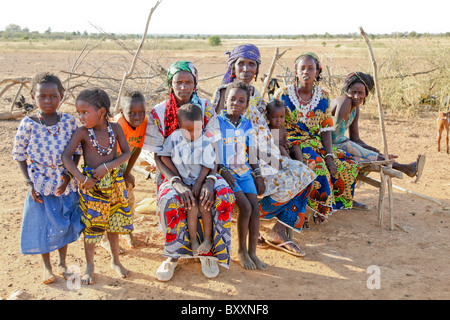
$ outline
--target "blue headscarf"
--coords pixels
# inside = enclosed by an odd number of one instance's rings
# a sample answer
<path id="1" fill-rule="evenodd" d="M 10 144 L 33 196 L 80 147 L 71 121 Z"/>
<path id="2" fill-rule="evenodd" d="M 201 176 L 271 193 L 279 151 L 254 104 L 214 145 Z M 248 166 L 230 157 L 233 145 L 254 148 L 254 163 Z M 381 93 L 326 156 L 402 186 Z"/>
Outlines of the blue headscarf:
<path id="1" fill-rule="evenodd" d="M 260 56 L 260 51 L 255 45 L 251 44 L 243 44 L 234 48 L 231 53 L 228 51 L 224 53 L 229 55 L 228 62 L 228 67 L 223 79 L 222 84 L 226 84 L 230 83 L 234 81 L 235 75 L 233 75 L 232 68 L 233 63 L 239 58 L 245 58 L 250 59 L 255 61 L 259 64 L 261 63 Z"/>

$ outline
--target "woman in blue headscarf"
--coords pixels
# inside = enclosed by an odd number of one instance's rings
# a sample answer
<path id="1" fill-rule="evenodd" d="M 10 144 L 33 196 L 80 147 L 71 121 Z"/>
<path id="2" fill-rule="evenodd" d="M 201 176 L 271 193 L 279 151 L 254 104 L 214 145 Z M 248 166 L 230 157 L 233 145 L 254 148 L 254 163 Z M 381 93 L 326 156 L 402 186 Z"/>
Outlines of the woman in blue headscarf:
<path id="1" fill-rule="evenodd" d="M 305 212 L 308 197 L 309 187 L 315 177 L 314 172 L 301 162 L 282 156 L 274 141 L 266 120 L 265 104 L 260 94 L 252 84 L 253 80 L 257 79 L 261 62 L 259 49 L 252 44 L 244 44 L 234 48 L 231 52 L 226 52 L 229 56 L 226 72 L 221 86 L 216 90 L 213 103 L 217 113 L 224 107 L 224 96 L 227 85 L 235 81 L 242 81 L 249 85 L 251 92 L 248 111 L 245 115 L 251 121 L 254 130 L 255 144 L 258 148 L 258 159 L 266 189 L 260 204 L 261 219 L 278 219 L 273 228 L 266 236 L 266 239 L 259 239 L 263 242 L 297 256 L 304 256 L 304 253 L 297 244 L 292 241 L 287 234 L 288 229 L 300 232 L 303 228 L 306 221 Z"/>

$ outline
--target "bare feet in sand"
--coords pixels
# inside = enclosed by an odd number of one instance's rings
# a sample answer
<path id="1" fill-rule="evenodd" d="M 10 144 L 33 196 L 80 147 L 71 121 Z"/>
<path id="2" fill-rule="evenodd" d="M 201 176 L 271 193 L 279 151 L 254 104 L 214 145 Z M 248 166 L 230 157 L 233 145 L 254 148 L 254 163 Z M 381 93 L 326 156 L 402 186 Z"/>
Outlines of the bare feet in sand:
<path id="1" fill-rule="evenodd" d="M 257 268 L 255 263 L 253 261 L 248 254 L 249 253 L 245 250 L 238 249 L 238 257 L 242 267 L 248 270 L 253 270 Z"/>
<path id="2" fill-rule="evenodd" d="M 111 269 L 115 270 L 117 273 L 121 278 L 126 278 L 130 276 L 131 274 L 131 272 L 125 268 L 119 263 L 116 263 L 112 262 L 111 265 Z"/>
<path id="3" fill-rule="evenodd" d="M 88 264 L 86 268 L 85 273 L 81 279 L 81 284 L 86 285 L 90 285 L 94 284 L 94 280 L 93 276 L 94 272 L 94 266 L 89 264 Z"/>
<path id="4" fill-rule="evenodd" d="M 212 242 L 211 239 L 205 239 L 198 247 L 195 254 L 198 255 L 206 254 L 211 251 L 211 246 Z"/>

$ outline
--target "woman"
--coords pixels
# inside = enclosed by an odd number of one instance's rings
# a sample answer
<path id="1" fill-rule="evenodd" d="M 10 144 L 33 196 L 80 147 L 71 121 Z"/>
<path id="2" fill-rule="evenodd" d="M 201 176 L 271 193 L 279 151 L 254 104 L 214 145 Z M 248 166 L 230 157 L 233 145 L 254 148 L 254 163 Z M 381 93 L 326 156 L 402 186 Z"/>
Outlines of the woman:
<path id="1" fill-rule="evenodd" d="M 351 208 L 353 201 L 354 187 L 358 170 L 358 164 L 349 154 L 332 147 L 331 134 L 333 127 L 329 105 L 328 94 L 317 85 L 320 79 L 321 68 L 318 57 L 313 53 L 304 53 L 295 60 L 295 66 L 296 74 L 295 83 L 280 89 L 276 92 L 274 98 L 283 100 L 289 110 L 286 115 L 286 128 L 289 142 L 298 145 L 302 151 L 303 157 L 307 163 L 315 166 L 316 177 L 308 201 L 308 206 L 314 210 L 316 221 L 321 222 L 335 210 Z"/>
<path id="2" fill-rule="evenodd" d="M 189 102 L 198 105 L 203 111 L 203 130 L 219 138 L 219 130 L 217 118 L 210 102 L 199 98 L 196 92 L 197 79 L 197 71 L 194 65 L 187 61 L 179 61 L 172 64 L 168 70 L 167 81 L 169 89 L 169 95 L 167 100 L 155 106 L 150 112 L 147 127 L 144 148 L 149 152 L 156 153 L 162 149 L 165 140 L 172 132 L 178 128 L 177 112 L 180 106 Z M 162 162 L 159 156 L 155 155 L 155 162 L 159 171 L 157 179 L 157 197 L 160 225 L 165 235 L 164 256 L 168 257 L 157 270 L 156 276 L 158 280 L 165 281 L 170 280 L 179 258 L 192 257 L 192 251 L 187 228 L 187 217 L 185 207 L 193 198 L 191 190 L 167 168 Z M 231 213 L 234 203 L 234 195 L 225 180 L 218 175 L 217 180 L 210 178 L 206 180 L 202 186 L 200 200 L 202 205 L 210 209 L 213 217 L 213 243 L 211 251 L 213 258 L 201 257 L 202 269 L 204 275 L 211 278 L 217 276 L 219 270 L 215 260 L 228 269 L 230 262 L 230 251 L 231 235 L 230 231 L 231 219 Z M 197 236 L 203 241 L 202 227 L 199 221 Z M 215 169 L 210 175 L 216 175 Z"/>
<path id="3" fill-rule="evenodd" d="M 258 159 L 266 189 L 260 204 L 261 219 L 269 219 L 276 218 L 277 220 L 272 230 L 261 241 L 297 256 L 302 256 L 306 254 L 287 236 L 287 227 L 295 231 L 300 232 L 304 226 L 305 220 L 305 212 L 309 187 L 314 178 L 315 174 L 303 164 L 297 161 L 281 156 L 279 149 L 274 143 L 272 135 L 265 118 L 265 105 L 260 94 L 251 83 L 258 75 L 260 63 L 260 53 L 257 47 L 251 44 L 243 44 L 233 49 L 229 55 L 227 71 L 223 79 L 223 85 L 217 89 L 213 101 L 217 113 L 223 108 L 225 91 L 228 84 L 234 81 L 242 81 L 249 85 L 251 92 L 248 111 L 245 115 L 251 120 L 255 133 L 255 143 L 258 147 Z"/>
<path id="4" fill-rule="evenodd" d="M 360 106 L 365 104 L 365 100 L 369 93 L 373 91 L 374 83 L 372 76 L 361 72 L 355 72 L 348 75 L 344 83 L 342 94 L 331 102 L 331 107 L 335 129 L 332 133 L 332 142 L 334 146 L 345 151 L 354 156 L 359 161 L 371 161 L 384 160 L 384 156 L 380 154 L 378 149 L 370 146 L 360 139 L 358 123 L 360 112 Z M 393 161 L 393 168 L 402 172 L 411 177 L 416 177 L 415 183 L 421 177 L 425 161 L 425 155 L 419 155 L 416 161 L 409 164 L 401 164 Z M 349 139 L 345 135 L 345 131 L 349 129 Z M 398 158 L 394 155 L 390 155 L 390 158 Z"/>

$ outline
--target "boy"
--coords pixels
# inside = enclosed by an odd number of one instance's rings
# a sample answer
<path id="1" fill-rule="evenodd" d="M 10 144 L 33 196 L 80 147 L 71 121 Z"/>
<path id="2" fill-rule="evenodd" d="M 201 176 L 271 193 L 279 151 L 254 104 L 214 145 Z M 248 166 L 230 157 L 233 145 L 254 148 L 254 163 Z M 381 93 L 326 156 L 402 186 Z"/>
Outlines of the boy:
<path id="1" fill-rule="evenodd" d="M 200 205 L 199 198 L 201 189 L 205 181 L 210 178 L 216 180 L 215 175 L 209 175 L 211 170 L 215 168 L 215 153 L 208 133 L 203 134 L 202 125 L 202 111 L 197 105 L 188 103 L 180 107 L 177 115 L 180 129 L 175 130 L 166 140 L 162 150 L 158 154 L 165 165 L 177 175 L 170 180 L 176 179 L 180 179 L 189 189 L 187 197 L 191 198 L 190 205 L 186 208 L 188 217 L 187 221 L 192 253 L 194 255 L 199 255 L 206 254 L 210 251 L 212 242 L 212 217 L 211 212 Z M 197 225 L 199 212 L 202 218 L 204 231 L 204 241 L 199 245 L 197 235 Z"/>

